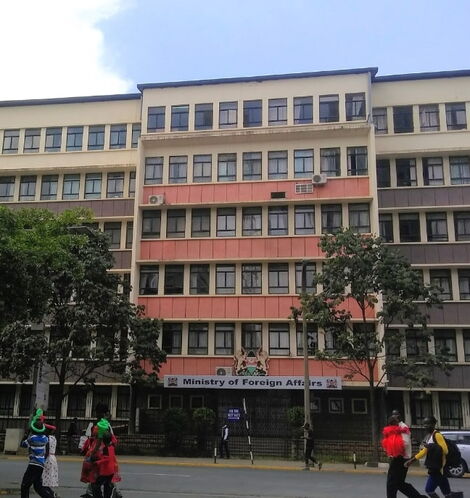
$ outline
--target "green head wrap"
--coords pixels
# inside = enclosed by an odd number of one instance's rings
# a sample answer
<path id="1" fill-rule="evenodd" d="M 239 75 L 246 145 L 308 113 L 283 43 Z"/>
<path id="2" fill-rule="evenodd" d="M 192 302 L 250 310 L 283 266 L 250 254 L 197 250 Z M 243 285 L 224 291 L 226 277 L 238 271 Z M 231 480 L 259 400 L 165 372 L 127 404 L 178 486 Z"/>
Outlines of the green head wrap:
<path id="1" fill-rule="evenodd" d="M 98 438 L 102 438 L 104 434 L 110 430 L 110 425 L 108 421 L 104 418 L 103 418 L 97 423 L 98 431 Z"/>
<path id="2" fill-rule="evenodd" d="M 37 433 L 43 433 L 46 429 L 44 423 L 42 428 L 37 428 L 36 425 L 37 421 L 41 419 L 43 416 L 43 410 L 39 408 L 39 409 L 36 410 L 36 412 L 31 421 L 30 426 L 33 431 Z"/>

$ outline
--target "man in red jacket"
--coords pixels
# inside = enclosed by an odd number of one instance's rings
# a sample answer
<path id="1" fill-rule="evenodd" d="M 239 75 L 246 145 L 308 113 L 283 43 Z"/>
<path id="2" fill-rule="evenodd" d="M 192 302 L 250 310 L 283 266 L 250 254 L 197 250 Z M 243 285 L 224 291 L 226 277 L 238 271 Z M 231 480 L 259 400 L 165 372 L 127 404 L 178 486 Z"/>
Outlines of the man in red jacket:
<path id="1" fill-rule="evenodd" d="M 116 467 L 116 459 L 114 446 L 110 432 L 108 431 L 103 435 L 101 447 L 98 451 L 96 464 L 98 468 L 98 477 L 94 483 L 92 483 L 93 498 L 111 498 L 114 487 L 112 484 L 112 480 Z M 101 489 L 103 486 L 104 493 L 103 494 Z"/>

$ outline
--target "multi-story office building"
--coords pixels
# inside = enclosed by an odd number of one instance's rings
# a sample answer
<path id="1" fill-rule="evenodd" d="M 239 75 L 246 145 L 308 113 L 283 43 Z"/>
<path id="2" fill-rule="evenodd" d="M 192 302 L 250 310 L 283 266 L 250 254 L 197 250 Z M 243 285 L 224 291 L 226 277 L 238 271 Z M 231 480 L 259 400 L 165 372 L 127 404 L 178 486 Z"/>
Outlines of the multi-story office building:
<path id="1" fill-rule="evenodd" d="M 362 233 L 380 233 L 388 243 L 397 245 L 423 274 L 425 281 L 440 282 L 446 301 L 442 310 L 433 310 L 430 321 L 436 332 L 430 348 L 448 347 L 456 365 L 450 377 L 439 375 L 436 388 L 411 393 L 395 379 L 388 379 L 386 396 L 416 425 L 432 410 L 444 426 L 469 426 L 469 383 L 464 379 L 470 356 L 470 307 L 470 271 L 468 254 L 470 171 L 467 123 L 470 71 L 377 77 L 375 68 L 176 83 L 139 85 L 139 94 L 0 103 L 0 202 L 10 206 L 37 206 L 59 210 L 79 205 L 92 208 L 100 228 L 109 233 L 116 262 L 114 271 L 128 275 L 133 285 L 131 300 L 146 307 L 147 315 L 164 319 L 161 344 L 169 356 L 160 373 L 166 384 L 139 397 L 144 432 L 161 409 L 178 406 L 188 409 L 210 405 L 223 418 L 229 409 L 239 407 L 244 396 L 251 410 L 255 431 L 280 434 L 285 426 L 287 407 L 302 404 L 302 390 L 290 380 L 303 376 L 301 328 L 289 319 L 290 307 L 298 305 L 303 263 L 310 292 L 312 274 L 321 267 L 322 255 L 317 246 L 320 236 L 347 225 Z M 319 431 L 336 434 L 340 424 L 348 437 L 366 430 L 369 407 L 367 387 L 361 377 L 345 380 L 342 371 L 311 358 L 310 375 L 317 377 L 311 405 Z M 85 394 L 73 391 L 63 405 L 64 416 L 90 417 L 97 400 L 109 402 L 114 416 L 125 420 L 129 411 L 127 386 L 99 379 L 96 389 Z M 26 416 L 31 387 L 2 383 L 0 398 L 0 417 Z M 334 348 L 334 329 L 319 330 L 312 324 L 308 329 L 310 350 Z M 423 342 L 410 331 L 400 354 L 413 355 Z M 351 305 L 353 319 L 360 313 Z"/>

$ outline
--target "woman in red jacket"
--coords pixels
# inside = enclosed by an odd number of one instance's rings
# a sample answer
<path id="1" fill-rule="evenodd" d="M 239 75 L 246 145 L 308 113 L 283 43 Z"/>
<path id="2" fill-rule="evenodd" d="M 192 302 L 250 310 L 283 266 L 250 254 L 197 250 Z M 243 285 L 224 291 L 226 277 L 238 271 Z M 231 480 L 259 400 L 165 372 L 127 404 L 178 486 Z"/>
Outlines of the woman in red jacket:
<path id="1" fill-rule="evenodd" d="M 96 463 L 98 470 L 98 476 L 96 480 L 92 485 L 93 495 L 94 498 L 111 498 L 114 487 L 112 483 L 113 476 L 117 467 L 117 464 L 114 445 L 112 441 L 112 435 L 107 431 L 102 438 L 102 443 L 96 455 L 97 458 Z M 102 494 L 102 487 L 104 492 Z"/>

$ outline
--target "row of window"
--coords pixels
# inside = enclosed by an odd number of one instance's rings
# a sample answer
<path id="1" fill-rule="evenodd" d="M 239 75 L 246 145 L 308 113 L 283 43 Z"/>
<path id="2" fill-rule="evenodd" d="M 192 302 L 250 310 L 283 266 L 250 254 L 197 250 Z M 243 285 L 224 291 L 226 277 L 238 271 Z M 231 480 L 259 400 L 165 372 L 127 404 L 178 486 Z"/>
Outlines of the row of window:
<path id="1" fill-rule="evenodd" d="M 0 202 L 50 200 L 101 199 L 104 194 L 106 198 L 123 198 L 127 181 L 127 197 L 135 197 L 135 172 L 131 172 L 127 175 L 123 172 L 109 172 L 107 173 L 89 173 L 83 174 L 75 173 L 59 175 L 57 174 L 43 175 L 39 178 L 35 175 L 24 175 L 18 178 L 14 176 L 0 176 Z"/>
<path id="2" fill-rule="evenodd" d="M 432 416 L 436 416 L 439 421 L 439 427 L 444 428 L 464 428 L 463 415 L 462 411 L 463 397 L 468 401 L 467 392 L 434 392 L 434 393 L 412 390 L 410 392 L 410 404 L 412 420 L 413 425 L 423 426 L 425 418 Z M 450 435 L 446 437 L 460 443 L 470 444 L 470 436 L 462 434 L 460 435 Z M 436 402 L 438 403 L 433 403 L 433 396 L 437 397 Z M 439 408 L 439 413 L 436 413 L 436 404 Z"/>
<path id="3" fill-rule="evenodd" d="M 448 213 L 444 212 L 434 212 L 420 213 L 416 212 L 400 213 L 379 213 L 379 233 L 385 242 L 422 242 L 421 225 L 425 225 L 426 229 L 425 239 L 429 242 L 444 242 L 449 241 L 449 235 L 448 226 L 453 224 L 454 231 L 453 235 L 456 241 L 466 241 L 470 240 L 470 211 L 457 211 Z M 399 234 L 398 241 L 395 232 L 397 227 Z M 398 228 L 396 224 L 398 220 Z"/>
<path id="4" fill-rule="evenodd" d="M 418 131 L 418 125 L 420 132 L 433 132 L 441 130 L 441 119 L 440 114 L 445 112 L 445 124 L 447 130 L 461 130 L 467 128 L 466 106 L 466 102 L 456 102 L 452 103 L 419 105 L 417 110 L 419 118 L 419 124 L 414 122 L 414 105 L 399 106 L 395 106 L 391 109 L 393 120 L 393 132 L 397 134 L 400 133 L 412 133 Z M 376 134 L 389 134 L 388 113 L 390 109 L 386 107 L 381 107 L 372 109 L 373 120 Z"/>
<path id="5" fill-rule="evenodd" d="M 470 300 L 470 270 L 467 268 L 463 269 L 429 269 L 429 282 L 439 288 L 439 297 L 443 300 L 451 300 L 455 299 L 466 300 Z M 423 271 L 419 269 L 414 269 L 421 275 L 421 279 L 424 276 Z M 453 283 L 454 281 L 457 285 L 454 293 Z"/>
<path id="6" fill-rule="evenodd" d="M 470 184 L 470 156 L 451 156 L 449 157 L 425 157 L 418 161 L 414 158 L 403 158 L 392 160 L 392 170 L 391 167 L 391 160 L 387 159 L 379 159 L 376 161 L 377 173 L 377 184 L 379 188 L 392 187 L 391 173 L 395 173 L 395 179 L 393 186 L 401 187 L 426 186 L 432 186 L 443 185 L 449 181 L 446 177 L 446 173 L 448 173 L 451 185 Z"/>
<path id="7" fill-rule="evenodd" d="M 268 115 L 267 120 L 263 118 L 263 100 L 261 99 L 243 101 L 240 109 L 243 113 L 241 126 L 239 122 L 239 101 L 218 102 L 217 124 L 214 120 L 214 105 L 210 103 L 195 104 L 191 111 L 193 115 L 193 123 L 190 125 L 190 105 L 172 105 L 170 111 L 170 120 L 166 119 L 166 106 L 149 107 L 147 111 L 147 132 L 202 130 L 211 130 L 216 125 L 221 129 L 243 127 L 275 126 L 291 124 L 308 124 L 313 123 L 314 117 L 312 96 L 293 97 L 293 102 L 289 103 L 287 98 L 278 98 L 268 99 L 267 106 Z M 328 95 L 320 95 L 318 99 L 319 123 L 337 122 L 340 120 L 340 94 L 330 94 Z M 345 95 L 345 121 L 366 120 L 366 104 L 365 93 L 361 93 L 349 93 Z M 289 120 L 289 112 L 293 113 Z"/>
<path id="8" fill-rule="evenodd" d="M 192 162 L 188 163 L 188 156 L 170 156 L 166 161 L 164 157 L 147 157 L 145 161 L 145 170 L 144 181 L 146 185 L 169 183 L 186 183 L 192 179 L 193 183 L 222 182 L 248 180 L 299 178 L 311 178 L 314 172 L 314 149 L 308 149 L 289 151 L 269 151 L 263 160 L 263 152 L 245 152 L 240 155 L 233 153 L 221 153 L 216 156 L 216 168 L 213 167 L 213 154 L 198 154 L 192 156 Z M 347 176 L 368 175 L 367 147 L 359 147 L 347 147 Z M 332 177 L 341 175 L 341 148 L 320 148 L 320 172 Z"/>
<path id="9" fill-rule="evenodd" d="M 271 294 L 288 294 L 295 286 L 295 293 L 300 293 L 302 289 L 302 263 L 274 263 L 264 264 L 255 262 L 238 265 L 228 263 L 212 265 L 206 264 L 192 264 L 187 267 L 189 274 L 189 279 L 185 282 L 185 265 L 181 264 L 153 265 L 144 265 L 140 266 L 139 295 L 155 295 L 160 294 L 171 295 L 184 294 L 197 295 L 220 294 L 226 295 L 241 294 L 260 294 L 264 292 Z M 316 270 L 316 264 L 312 262 L 305 265 L 306 283 L 306 292 L 314 292 L 313 280 Z M 294 275 L 295 271 L 295 283 L 290 281 L 290 275 Z M 164 278 L 160 280 L 160 272 Z M 263 289 L 263 281 L 267 287 Z"/>
<path id="10" fill-rule="evenodd" d="M 79 126 L 38 128 L 24 129 L 24 137 L 19 129 L 4 129 L 2 154 L 6 154 L 51 152 L 105 150 L 105 133 L 108 133 L 108 149 L 122 149 L 128 147 L 128 124 Z M 137 148 L 141 130 L 140 123 L 132 124 L 130 142 L 131 148 Z M 20 137 L 24 140 L 20 144 Z"/>
<path id="11" fill-rule="evenodd" d="M 152 210 L 144 210 L 142 214 L 142 239 L 160 238 L 162 234 L 162 226 L 167 228 L 163 233 L 167 238 L 228 237 L 253 236 L 266 236 L 311 235 L 318 233 L 315 221 L 315 205 L 297 205 L 293 206 L 245 207 L 241 208 L 230 207 L 226 208 L 196 208 L 189 210 L 184 209 Z M 333 233 L 340 230 L 343 226 L 343 215 L 346 205 L 336 204 L 326 204 L 320 206 L 321 214 L 321 233 Z M 353 230 L 360 233 L 370 233 L 370 216 L 369 203 L 353 203 L 347 205 L 349 226 Z M 211 226 L 214 218 L 215 225 Z"/>

